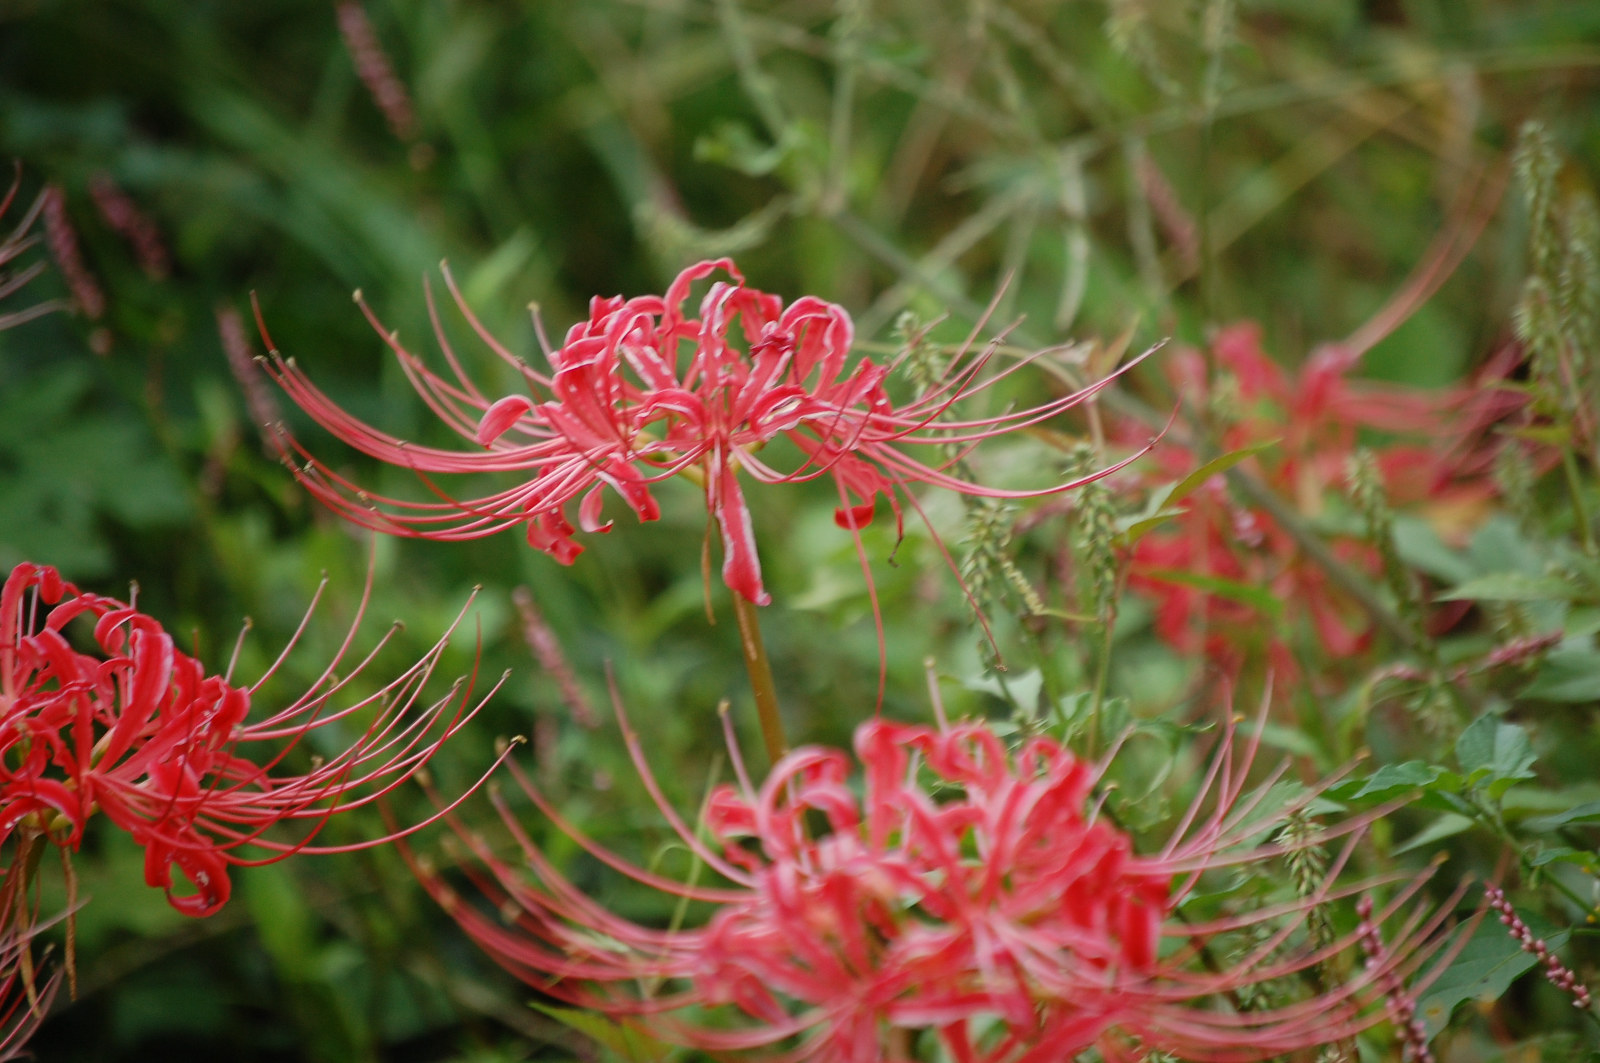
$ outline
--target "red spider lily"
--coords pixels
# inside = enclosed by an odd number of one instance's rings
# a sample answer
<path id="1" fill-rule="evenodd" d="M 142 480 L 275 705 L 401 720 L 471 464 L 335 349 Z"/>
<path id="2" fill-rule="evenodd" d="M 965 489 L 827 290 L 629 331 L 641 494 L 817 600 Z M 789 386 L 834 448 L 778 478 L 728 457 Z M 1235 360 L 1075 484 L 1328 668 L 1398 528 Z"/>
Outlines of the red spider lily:
<path id="1" fill-rule="evenodd" d="M 445 423 L 483 450 L 467 452 L 412 445 L 354 419 L 314 386 L 295 362 L 273 351 L 268 370 L 298 404 L 331 433 L 369 456 L 416 471 L 436 497 L 426 502 L 371 496 L 318 461 L 291 438 L 284 444 L 306 462 L 295 471 L 319 499 L 358 523 L 385 532 L 442 540 L 477 538 L 514 526 L 524 526 L 530 544 L 569 565 L 581 551 L 566 507 L 576 500 L 579 529 L 593 533 L 611 528 L 601 517 L 606 487 L 618 494 L 642 522 L 658 519 L 653 485 L 679 473 L 700 481 L 722 537 L 724 582 L 751 603 L 767 603 L 740 472 L 762 483 L 790 483 L 832 476 L 841 499 L 835 522 L 854 533 L 872 520 L 881 494 L 900 522 L 900 491 L 914 481 L 988 497 L 1031 497 L 1068 490 L 1094 477 L 1035 490 L 994 489 L 953 476 L 946 448 L 971 448 L 985 439 L 1036 424 L 1092 396 L 1106 381 L 1031 408 L 976 420 L 944 419 L 958 399 L 982 391 L 1018 367 L 979 380 L 994 350 L 954 359 L 941 379 L 917 399 L 897 405 L 884 390 L 891 367 L 851 358 L 852 324 L 843 308 L 808 295 L 786 306 L 778 297 L 748 287 L 730 259 L 692 265 L 675 279 L 664 296 L 595 298 L 588 319 L 571 327 L 561 348 L 549 353 L 550 376 L 536 372 L 491 337 L 470 311 L 446 269 L 445 280 L 463 315 L 487 346 L 517 369 L 530 392 L 491 399 L 468 379 L 443 333 L 430 292 L 429 307 L 453 380 L 437 375 L 364 310 L 395 353 L 420 395 Z M 431 481 L 434 473 L 513 472 L 531 474 L 518 486 L 466 501 L 451 498 Z M 800 451 L 794 468 L 778 469 L 758 454 L 780 436 Z M 719 271 L 732 279 L 713 281 L 693 318 L 685 309 L 691 286 Z M 930 464 L 908 454 L 907 445 L 933 446 L 939 454 Z"/>
<path id="2" fill-rule="evenodd" d="M 16 567 L 0 592 L 0 841 L 16 837 L 23 848 L 40 838 L 76 850 L 89 820 L 98 812 L 129 833 L 146 852 L 145 879 L 186 915 L 209 915 L 226 902 L 231 892 L 227 866 L 269 862 L 299 851 L 334 852 L 381 844 L 392 836 L 344 846 L 313 846 L 312 840 L 330 816 L 373 802 L 413 775 L 481 708 L 485 698 L 473 703 L 471 680 L 459 681 L 442 699 L 423 703 L 421 693 L 461 616 L 421 659 L 373 693 L 355 697 L 355 680 L 391 636 L 339 676 L 354 639 L 355 624 L 327 668 L 307 692 L 261 720 L 247 720 L 265 684 L 281 666 L 311 616 L 263 677 L 247 687 L 207 671 L 198 660 L 180 651 L 158 622 L 122 601 L 81 591 L 49 567 L 25 563 Z M 354 743 L 297 774 L 284 766 L 289 752 L 314 732 L 360 726 Z M 264 833 L 283 821 L 303 824 L 301 837 L 288 843 Z M 244 845 L 267 851 L 266 857 L 248 858 L 238 852 Z M 93 640 L 92 652 L 77 650 L 73 638 Z M 194 892 L 176 892 L 175 871 Z"/>
<path id="3" fill-rule="evenodd" d="M 1217 444 L 1225 453 L 1271 442 L 1273 447 L 1244 465 L 1301 517 L 1316 521 L 1332 496 L 1345 492 L 1350 462 L 1362 431 L 1429 440 L 1426 447 L 1395 440 L 1375 447 L 1376 462 L 1388 498 L 1397 505 L 1426 505 L 1448 516 L 1481 509 L 1495 493 L 1488 473 L 1492 452 L 1484 438 L 1487 428 L 1510 413 L 1522 400 L 1488 385 L 1504 365 L 1486 369 L 1486 384 L 1431 392 L 1350 377 L 1361 357 L 1358 348 L 1331 345 L 1317 350 L 1296 375 L 1285 371 L 1262 351 L 1260 326 L 1245 322 L 1219 331 L 1210 345 L 1218 380 L 1228 385 L 1226 422 Z M 1203 585 L 1193 577 L 1271 590 L 1273 598 L 1309 619 L 1321 644 L 1337 658 L 1357 652 L 1371 638 L 1368 618 L 1336 591 L 1323 569 L 1303 552 L 1295 537 L 1268 513 L 1233 494 L 1220 474 L 1188 496 L 1182 515 L 1138 541 L 1131 559 L 1131 584 L 1157 598 L 1157 631 L 1185 653 L 1203 649 L 1216 660 L 1237 661 L 1239 627 L 1256 619 L 1253 606 Z M 1182 349 L 1168 362 L 1174 387 L 1194 409 L 1205 409 L 1222 389 L 1210 384 L 1201 353 Z M 1178 479 L 1201 463 L 1201 455 L 1171 440 L 1152 455 L 1161 477 Z M 1379 562 L 1372 548 L 1350 537 L 1332 541 L 1332 553 L 1358 570 L 1376 574 Z M 1295 665 L 1279 639 L 1269 649 L 1279 674 L 1293 674 Z"/>
<path id="4" fill-rule="evenodd" d="M 1384 809 L 1322 831 L 1305 845 L 1343 839 L 1325 882 L 1307 895 L 1270 900 L 1237 912 L 1198 895 L 1207 873 L 1273 860 L 1287 851 L 1260 839 L 1314 801 L 1315 793 L 1285 802 L 1245 787 L 1255 743 L 1236 755 L 1231 730 L 1194 803 L 1165 847 L 1141 854 L 1092 796 L 1102 773 L 1048 738 L 1030 738 L 1013 751 L 985 723 L 945 723 L 932 728 L 872 719 L 855 733 L 861 783 L 851 784 L 852 758 L 841 749 L 795 749 L 756 790 L 733 751 L 738 782 L 713 791 L 699 833 L 668 807 L 625 718 L 622 725 L 635 765 L 682 845 L 727 885 L 678 882 L 626 862 L 576 831 L 513 764 L 517 780 L 540 811 L 595 858 L 639 883 L 712 913 L 694 927 L 659 929 L 614 914 L 571 883 L 540 850 L 499 795 L 494 800 L 527 865 L 519 869 L 457 821 L 456 830 L 474 855 L 465 870 L 488 907 L 463 899 L 426 860 L 413 865 L 432 894 L 494 959 L 546 995 L 642 1028 L 661 1040 L 720 1054 L 767 1051 L 775 1059 L 863 1063 L 902 1058 L 915 1037 L 935 1038 L 956 1063 L 1044 1063 L 1096 1047 L 1109 1059 L 1164 1049 L 1191 1060 L 1255 1060 L 1343 1039 L 1383 1019 L 1385 996 L 1441 948 L 1444 913 L 1412 900 L 1423 879 L 1398 873 L 1349 885 L 1335 884 L 1366 825 Z M 1386 883 L 1406 881 L 1373 921 L 1398 923 L 1397 945 L 1383 961 L 1333 985 L 1336 958 L 1357 947 L 1360 930 L 1319 946 L 1305 936 L 1306 914 Z M 1266 1006 L 1244 1007 L 1241 994 L 1269 986 L 1279 994 Z"/>

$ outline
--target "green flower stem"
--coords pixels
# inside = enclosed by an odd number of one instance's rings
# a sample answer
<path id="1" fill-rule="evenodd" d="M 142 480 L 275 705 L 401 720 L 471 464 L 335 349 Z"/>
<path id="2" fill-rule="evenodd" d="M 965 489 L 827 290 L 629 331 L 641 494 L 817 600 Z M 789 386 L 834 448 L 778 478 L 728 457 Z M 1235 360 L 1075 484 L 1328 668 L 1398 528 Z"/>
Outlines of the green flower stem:
<path id="1" fill-rule="evenodd" d="M 1093 694 L 1085 750 L 1086 757 L 1092 758 L 1097 755 L 1100 719 L 1105 700 L 1113 648 L 1114 629 L 1118 612 L 1113 601 L 1101 614 L 1102 636 L 1101 645 L 1096 664 Z"/>
<path id="2" fill-rule="evenodd" d="M 756 606 L 735 592 L 732 596 L 745 664 L 751 683 L 764 743 L 770 762 L 774 764 L 787 752 L 788 746 L 784 735 L 775 684 L 761 634 Z"/>
<path id="3" fill-rule="evenodd" d="M 1578 526 L 1579 537 L 1585 554 L 1593 557 L 1596 553 L 1596 546 L 1587 505 L 1584 499 L 1575 456 L 1571 449 L 1563 450 L 1562 463 L 1564 476 L 1573 505 L 1575 519 Z"/>

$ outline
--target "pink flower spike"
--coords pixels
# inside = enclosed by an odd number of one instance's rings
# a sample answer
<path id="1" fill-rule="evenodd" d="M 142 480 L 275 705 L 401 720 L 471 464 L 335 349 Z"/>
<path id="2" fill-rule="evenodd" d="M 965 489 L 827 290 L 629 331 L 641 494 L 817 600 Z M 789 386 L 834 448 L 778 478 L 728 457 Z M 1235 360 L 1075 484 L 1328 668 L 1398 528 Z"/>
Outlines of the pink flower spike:
<path id="1" fill-rule="evenodd" d="M 735 593 L 757 604 L 768 602 L 741 475 L 769 485 L 832 476 L 846 500 L 835 519 L 852 533 L 873 520 L 881 494 L 898 521 L 905 490 L 918 482 L 977 496 L 1021 498 L 1060 493 L 1073 483 L 1009 491 L 967 481 L 949 473 L 948 447 L 969 450 L 985 440 L 1034 426 L 1090 398 L 1106 381 L 1027 409 L 965 421 L 952 416 L 953 406 L 1019 370 L 1020 364 L 984 377 L 993 349 L 974 352 L 970 341 L 924 395 L 898 405 L 885 390 L 890 370 L 852 352 L 853 326 L 844 308 L 807 295 L 790 304 L 749 287 L 731 260 L 700 261 L 679 274 L 663 296 L 595 298 L 588 319 L 570 327 L 561 346 L 546 354 L 551 373 L 538 374 L 491 336 L 468 307 L 447 270 L 446 284 L 472 331 L 525 381 L 530 393 L 489 398 L 467 378 L 439 323 L 430 291 L 427 304 L 451 375 L 438 375 L 386 330 L 358 295 L 364 312 L 388 344 L 426 405 L 475 448 L 463 451 L 413 445 L 357 420 L 314 386 L 297 364 L 271 349 L 267 371 L 321 427 L 371 458 L 415 471 L 431 497 L 419 500 L 372 495 L 336 473 L 284 432 L 278 439 L 285 460 L 315 497 L 355 522 L 386 533 L 448 541 L 485 536 L 520 524 L 533 546 L 568 564 L 581 552 L 568 529 L 567 506 L 580 501 L 579 523 L 586 531 L 608 528 L 596 490 L 610 488 L 644 521 L 658 516 L 653 485 L 680 472 L 702 484 L 722 542 L 724 580 Z M 456 499 L 435 483 L 439 475 L 500 472 L 521 473 L 522 485 L 473 498 Z M 766 462 L 761 452 L 781 438 L 800 450 L 800 461 L 790 469 Z M 691 288 L 721 272 L 729 279 L 715 280 L 691 312 Z M 912 456 L 916 447 L 935 449 L 930 462 Z"/>
<path id="2" fill-rule="evenodd" d="M 304 693 L 252 723 L 251 711 L 275 698 L 268 686 L 310 621 L 311 611 L 271 668 L 248 687 L 208 672 L 198 660 L 180 651 L 158 622 L 126 602 L 77 590 L 49 567 L 24 563 L 14 570 L 0 594 L 0 839 L 44 840 L 75 851 L 90 820 L 101 815 L 124 830 L 146 851 L 145 879 L 185 915 L 209 915 L 226 903 L 230 894 L 229 867 L 274 861 L 297 852 L 336 852 L 379 845 L 418 827 L 347 845 L 319 846 L 313 839 L 331 816 L 375 802 L 414 774 L 480 710 L 493 691 L 474 701 L 474 677 L 458 680 L 444 696 L 427 701 L 421 696 L 465 610 L 423 657 L 376 690 L 357 696 L 353 692 L 393 632 L 359 660 L 350 653 L 371 591 L 371 571 L 350 631 L 318 679 Z M 303 772 L 287 768 L 291 754 L 309 735 L 325 729 L 353 731 L 355 740 L 341 751 L 314 756 Z M 72 625 L 91 628 L 93 650 L 80 652 L 66 634 Z M 293 824 L 299 836 L 281 841 L 270 833 L 279 824 Z"/>
<path id="3" fill-rule="evenodd" d="M 1325 882 L 1305 898 L 1254 902 L 1213 889 L 1192 908 L 1202 876 L 1281 858 L 1287 849 L 1260 841 L 1317 801 L 1320 787 L 1284 801 L 1281 791 L 1246 793 L 1255 740 L 1239 745 L 1229 726 L 1193 804 L 1166 845 L 1147 850 L 1099 811 L 1100 771 L 1046 737 L 1010 743 L 984 723 L 942 721 L 934 728 L 874 719 L 857 728 L 853 752 L 815 747 L 794 749 L 756 787 L 729 741 L 738 784 L 715 788 L 696 827 L 669 806 L 619 705 L 620 723 L 630 756 L 676 838 L 721 885 L 676 882 L 603 849 L 562 816 L 513 762 L 513 776 L 541 814 L 605 867 L 707 914 L 665 930 L 610 911 L 566 878 L 498 795 L 494 803 L 521 852 L 521 868 L 452 816 L 473 901 L 425 859 L 406 853 L 430 893 L 495 960 L 543 994 L 642 1028 L 663 1041 L 728 1057 L 878 1063 L 916 1036 L 935 1038 L 952 1059 L 986 1063 L 1044 1063 L 1096 1048 L 1108 1059 L 1162 1051 L 1195 1061 L 1259 1060 L 1342 1040 L 1383 1020 L 1386 1002 L 1444 947 L 1447 910 L 1414 899 L 1428 875 L 1389 874 L 1356 882 L 1336 882 L 1378 810 L 1316 832 L 1303 845 L 1343 840 Z M 1320 947 L 1305 939 L 1305 916 L 1314 907 L 1347 903 L 1389 882 L 1400 889 L 1357 928 Z M 1379 926 L 1388 926 L 1391 945 L 1340 981 L 1330 978 Z M 1236 1006 L 1242 992 L 1272 983 L 1272 1003 L 1253 1010 Z"/>

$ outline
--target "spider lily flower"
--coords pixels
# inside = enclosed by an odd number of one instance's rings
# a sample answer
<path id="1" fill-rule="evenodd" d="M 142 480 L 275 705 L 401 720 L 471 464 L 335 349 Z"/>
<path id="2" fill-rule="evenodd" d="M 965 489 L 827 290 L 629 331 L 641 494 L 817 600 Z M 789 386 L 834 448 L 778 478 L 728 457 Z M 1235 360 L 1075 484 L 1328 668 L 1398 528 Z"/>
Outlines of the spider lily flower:
<path id="1" fill-rule="evenodd" d="M 1315 523 L 1347 488 L 1350 463 L 1362 431 L 1390 437 L 1373 447 L 1376 471 L 1388 502 L 1429 512 L 1448 536 L 1452 525 L 1479 519 L 1497 493 L 1490 473 L 1494 445 L 1488 438 L 1493 425 L 1516 411 L 1522 400 L 1494 383 L 1510 366 L 1501 358 L 1473 385 L 1430 391 L 1352 378 L 1360 357 L 1359 348 L 1328 346 L 1318 349 L 1296 373 L 1287 372 L 1263 351 L 1259 325 L 1246 322 L 1220 330 L 1210 344 L 1214 375 L 1198 350 L 1176 350 L 1167 364 L 1174 389 L 1196 410 L 1210 410 L 1223 423 L 1217 443 L 1223 453 L 1274 444 L 1242 465 L 1300 517 Z M 1333 582 L 1284 525 L 1264 509 L 1235 495 L 1220 473 L 1185 498 L 1183 513 L 1139 540 L 1130 557 L 1130 584 L 1156 601 L 1156 630 L 1183 653 L 1203 650 L 1231 673 L 1241 657 L 1239 632 L 1261 626 L 1255 604 L 1220 587 L 1265 588 L 1286 608 L 1286 621 L 1309 623 L 1320 645 L 1337 659 L 1358 653 L 1371 641 L 1371 620 Z M 1146 476 L 1153 480 L 1178 480 L 1201 464 L 1203 455 L 1170 438 L 1151 455 Z M 1350 535 L 1332 538 L 1329 550 L 1346 565 L 1377 578 L 1382 565 L 1376 548 Z M 1273 635 L 1266 649 L 1277 675 L 1296 675 L 1294 657 L 1283 640 Z"/>
<path id="2" fill-rule="evenodd" d="M 435 497 L 421 502 L 369 495 L 284 434 L 283 445 L 297 474 L 318 499 L 361 525 L 395 534 L 443 540 L 474 538 L 521 526 L 530 544 L 568 565 L 581 553 L 569 505 L 576 502 L 577 529 L 596 533 L 612 527 L 603 517 L 605 491 L 618 495 L 641 522 L 659 518 L 654 485 L 681 473 L 701 484 L 722 539 L 724 582 L 754 604 L 767 604 L 741 473 L 769 485 L 832 477 L 840 497 L 835 522 L 855 534 L 875 518 L 880 495 L 900 523 L 902 491 L 919 482 L 973 495 L 1012 498 L 1057 494 L 1108 472 L 1035 490 L 1004 490 L 953 476 L 949 451 L 965 452 L 986 439 L 1035 425 L 1091 397 L 1107 380 L 1026 409 L 968 421 L 948 416 L 954 404 L 1016 371 L 1022 363 L 982 377 L 995 349 L 959 355 L 919 398 L 896 405 L 884 387 L 892 367 L 850 357 L 854 326 L 843 308 L 808 295 L 785 306 L 779 297 L 750 288 L 730 259 L 700 262 L 679 274 L 663 296 L 595 298 L 588 319 L 572 326 L 560 348 L 548 353 L 551 373 L 540 374 L 494 339 L 471 312 L 446 268 L 444 278 L 464 317 L 486 346 L 517 369 L 528 392 L 490 398 L 468 378 L 443 332 L 430 290 L 428 304 L 451 375 L 440 376 L 384 329 L 363 301 L 361 305 L 431 409 L 477 450 L 465 451 L 414 445 L 387 434 L 345 413 L 273 346 L 267 369 L 293 400 L 333 435 L 371 457 L 416 471 Z M 480 497 L 456 500 L 434 482 L 438 473 L 523 473 L 523 483 Z M 787 469 L 769 463 L 762 450 L 781 436 L 798 451 Z M 720 272 L 728 278 L 713 281 L 691 317 L 690 287 Z M 935 451 L 926 461 L 910 452 L 917 445 Z"/>
<path id="3" fill-rule="evenodd" d="M 371 693 L 357 694 L 357 680 L 392 634 L 360 660 L 350 660 L 352 643 L 370 592 L 370 578 L 353 626 L 327 668 L 304 694 L 252 722 L 251 710 L 267 700 L 262 688 L 283 665 L 311 615 L 262 678 L 242 686 L 179 650 L 170 634 L 131 603 L 81 591 L 51 567 L 25 563 L 16 567 L 0 592 L 0 844 L 14 839 L 19 849 L 44 841 L 75 851 L 96 812 L 129 833 L 145 851 L 145 877 L 180 911 L 197 917 L 213 913 L 230 898 L 229 866 L 269 862 L 294 853 L 346 851 L 381 844 L 395 835 L 347 845 L 314 846 L 313 839 L 331 816 L 373 802 L 415 774 L 488 700 L 473 701 L 473 680 L 460 680 L 438 700 L 425 701 L 421 695 L 463 613 L 421 659 Z M 298 744 L 323 745 L 335 731 L 355 733 L 352 743 L 332 755 L 314 755 L 305 771 L 290 770 L 287 757 Z M 280 822 L 299 826 L 299 838 L 285 842 L 265 833 Z"/>
<path id="4" fill-rule="evenodd" d="M 1095 795 L 1102 771 L 1046 737 L 1029 738 L 1013 751 L 985 722 L 947 723 L 933 728 L 873 719 L 857 729 L 853 751 L 804 747 L 783 758 L 759 788 L 752 785 L 729 736 L 738 782 L 714 789 L 697 831 L 668 806 L 624 717 L 621 725 L 635 765 L 674 833 L 701 868 L 685 883 L 629 863 L 576 830 L 513 763 L 515 778 L 539 811 L 605 866 L 706 917 L 662 929 L 611 912 L 561 874 L 497 792 L 496 805 L 520 852 L 522 866 L 452 819 L 470 855 L 463 868 L 481 902 L 464 896 L 428 861 L 407 856 L 433 896 L 496 961 L 543 994 L 677 1044 L 718 1054 L 849 1063 L 903 1060 L 916 1039 L 936 1041 L 956 1063 L 1038 1063 L 1066 1059 L 1092 1047 L 1117 1060 L 1163 1050 L 1191 1060 L 1256 1060 L 1340 1040 L 1383 1020 L 1386 995 L 1439 952 L 1445 914 L 1415 897 L 1427 875 L 1390 874 L 1342 885 L 1338 881 L 1366 827 L 1384 808 L 1308 834 L 1304 845 L 1338 845 L 1325 880 L 1304 897 L 1282 892 L 1246 904 L 1216 880 L 1299 849 L 1263 840 L 1314 801 L 1315 791 L 1287 800 L 1267 783 L 1246 791 L 1254 739 L 1240 752 L 1230 731 L 1191 807 L 1166 845 L 1144 851 L 1104 813 Z M 1306 934 L 1307 913 L 1398 882 L 1370 923 L 1390 923 L 1394 945 L 1380 964 L 1357 970 L 1340 983 L 1331 973 L 1358 953 L 1360 930 L 1319 945 Z"/>

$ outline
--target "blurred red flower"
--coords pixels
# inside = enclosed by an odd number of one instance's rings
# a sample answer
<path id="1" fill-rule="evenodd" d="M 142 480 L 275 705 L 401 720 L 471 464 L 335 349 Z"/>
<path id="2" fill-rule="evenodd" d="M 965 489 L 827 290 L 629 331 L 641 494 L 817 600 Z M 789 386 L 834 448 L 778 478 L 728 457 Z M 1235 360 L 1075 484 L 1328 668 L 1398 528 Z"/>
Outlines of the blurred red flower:
<path id="1" fill-rule="evenodd" d="M 1296 373 L 1287 372 L 1262 350 L 1260 326 L 1246 322 L 1219 330 L 1209 346 L 1213 371 L 1200 351 L 1179 348 L 1167 363 L 1171 383 L 1195 418 L 1218 421 L 1217 447 L 1222 454 L 1269 445 L 1242 465 L 1287 507 L 1314 526 L 1337 496 L 1348 492 L 1351 460 L 1361 442 L 1369 443 L 1385 495 L 1393 505 L 1427 507 L 1448 521 L 1481 512 L 1497 491 L 1489 474 L 1494 446 L 1486 431 L 1522 404 L 1518 395 L 1492 386 L 1503 365 L 1487 368 L 1483 383 L 1433 391 L 1353 378 L 1360 351 L 1342 346 L 1320 347 Z M 1187 496 L 1180 514 L 1137 541 L 1130 560 L 1130 585 L 1156 600 L 1156 630 L 1183 653 L 1204 650 L 1215 662 L 1238 663 L 1242 632 L 1260 628 L 1257 609 L 1228 586 L 1265 590 L 1284 608 L 1286 621 L 1306 620 L 1329 655 L 1337 659 L 1358 652 L 1371 638 L 1370 620 L 1337 590 L 1325 571 L 1267 509 L 1231 489 L 1220 473 Z M 1173 432 L 1154 450 L 1142 477 L 1151 482 L 1178 480 L 1201 465 L 1205 457 Z M 1331 552 L 1343 562 L 1375 578 L 1381 565 L 1376 550 L 1348 530 L 1328 537 Z M 1279 676 L 1295 675 L 1294 658 L 1281 634 L 1274 634 L 1267 649 Z"/>

